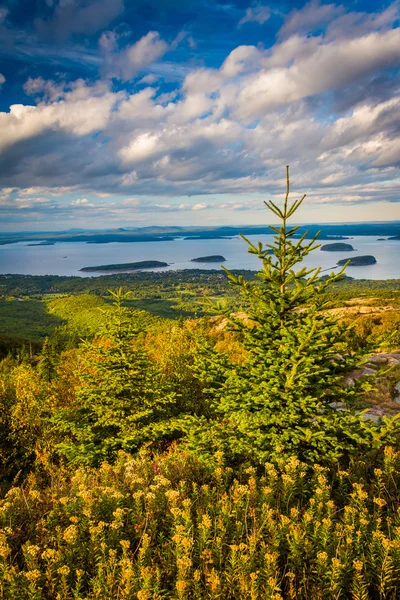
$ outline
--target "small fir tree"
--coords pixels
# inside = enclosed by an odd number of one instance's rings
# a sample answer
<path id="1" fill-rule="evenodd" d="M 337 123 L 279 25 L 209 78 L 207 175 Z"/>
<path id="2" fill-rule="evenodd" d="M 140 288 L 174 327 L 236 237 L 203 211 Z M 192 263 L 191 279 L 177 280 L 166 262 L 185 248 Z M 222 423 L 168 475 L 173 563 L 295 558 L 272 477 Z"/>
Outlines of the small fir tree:
<path id="1" fill-rule="evenodd" d="M 105 327 L 92 342 L 85 342 L 82 346 L 82 378 L 73 405 L 65 407 L 57 411 L 54 421 L 58 434 L 67 439 L 59 445 L 59 451 L 72 461 L 97 465 L 103 461 L 112 461 L 119 449 L 130 452 L 134 451 L 144 444 L 174 437 L 173 417 L 176 411 L 177 401 L 175 394 L 162 382 L 159 370 L 149 359 L 145 351 L 137 342 L 138 331 L 133 328 L 130 312 L 122 303 L 130 296 L 121 289 L 110 293 L 115 303 L 115 310 Z"/>
<path id="2" fill-rule="evenodd" d="M 197 365 L 198 374 L 213 407 L 213 419 L 198 418 L 190 419 L 188 427 L 188 444 L 197 451 L 209 452 L 222 449 L 234 461 L 250 460 L 262 462 L 284 456 L 296 455 L 306 461 L 333 461 L 357 448 L 369 448 L 378 435 L 378 426 L 364 421 L 354 408 L 360 396 L 360 386 L 344 387 L 343 376 L 356 365 L 356 357 L 350 350 L 348 330 L 333 316 L 323 312 L 324 294 L 329 286 L 344 276 L 344 269 L 327 277 L 320 277 L 320 269 L 308 269 L 301 264 L 306 256 L 318 247 L 316 237 L 308 241 L 306 232 L 299 238 L 298 226 L 289 226 L 288 221 L 296 212 L 306 196 L 289 204 L 289 170 L 287 166 L 287 189 L 282 209 L 271 201 L 265 203 L 268 209 L 281 220 L 281 227 L 270 227 L 275 234 L 273 243 L 255 245 L 243 236 L 249 247 L 248 252 L 257 256 L 262 264 L 256 281 L 249 282 L 225 269 L 232 285 L 237 286 L 249 307 L 246 320 L 226 313 L 231 327 L 239 334 L 247 354 L 244 364 L 231 364 L 226 356 L 209 348 L 203 349 Z M 337 402 L 343 403 L 346 410 L 338 410 Z"/>
<path id="3" fill-rule="evenodd" d="M 44 340 L 41 354 L 40 359 L 38 363 L 38 370 L 43 379 L 48 382 L 51 381 L 55 373 L 55 363 L 53 350 L 50 344 L 48 336 Z"/>

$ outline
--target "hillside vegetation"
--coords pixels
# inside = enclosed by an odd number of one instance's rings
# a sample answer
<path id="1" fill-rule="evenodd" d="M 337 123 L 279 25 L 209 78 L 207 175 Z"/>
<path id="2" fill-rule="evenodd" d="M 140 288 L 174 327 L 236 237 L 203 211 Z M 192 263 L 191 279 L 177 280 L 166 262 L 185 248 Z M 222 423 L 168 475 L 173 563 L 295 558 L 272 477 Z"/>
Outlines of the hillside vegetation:
<path id="1" fill-rule="evenodd" d="M 302 266 L 303 258 L 318 246 L 317 240 L 302 234 L 288 223 L 304 199 L 289 203 L 289 179 L 282 207 L 270 202 L 266 205 L 280 220 L 272 245 L 247 245 L 260 261 L 259 273 L 142 274 L 76 281 L 72 278 L 5 278 L 0 309 L 8 316 L 8 354 L 0 362 L 0 454 L 2 473 L 0 488 L 0 597 L 12 600 L 165 600 L 339 600 L 398 599 L 400 592 L 400 447 L 396 388 L 400 379 L 400 296 L 398 282 L 347 282 L 343 271 L 325 277 Z M 13 335 L 18 336 L 18 306 L 33 307 L 41 317 L 39 329 L 27 326 L 26 343 L 15 344 Z M 140 309 L 161 302 L 178 318 L 171 319 Z M 371 409 L 379 404 L 388 408 L 371 419 Z M 29 345 L 29 337 L 42 341 Z"/>

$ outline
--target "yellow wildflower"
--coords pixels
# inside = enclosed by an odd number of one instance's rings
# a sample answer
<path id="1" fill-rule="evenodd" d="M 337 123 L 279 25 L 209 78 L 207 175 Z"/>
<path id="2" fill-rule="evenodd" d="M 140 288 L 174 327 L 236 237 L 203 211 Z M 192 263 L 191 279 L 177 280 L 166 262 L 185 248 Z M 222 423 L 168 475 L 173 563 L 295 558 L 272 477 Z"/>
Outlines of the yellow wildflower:
<path id="1" fill-rule="evenodd" d="M 182 580 L 178 580 L 176 583 L 176 587 L 177 591 L 181 594 L 187 589 L 188 585 L 188 584 L 186 581 Z"/>
<path id="2" fill-rule="evenodd" d="M 363 568 L 363 562 L 359 560 L 354 560 L 353 563 L 353 565 L 355 569 L 357 572 L 361 572 Z"/>
<path id="3" fill-rule="evenodd" d="M 35 569 L 35 570 L 28 571 L 24 573 L 24 575 L 28 581 L 33 582 L 37 581 L 40 578 L 41 574 L 39 570 Z"/>
<path id="4" fill-rule="evenodd" d="M 381 508 L 386 505 L 386 501 L 382 498 L 377 497 L 373 499 L 374 503 Z"/>
<path id="5" fill-rule="evenodd" d="M 68 544 L 72 544 L 77 540 L 78 534 L 78 529 L 76 525 L 69 525 L 71 526 L 67 527 L 63 534 L 63 538 Z"/>

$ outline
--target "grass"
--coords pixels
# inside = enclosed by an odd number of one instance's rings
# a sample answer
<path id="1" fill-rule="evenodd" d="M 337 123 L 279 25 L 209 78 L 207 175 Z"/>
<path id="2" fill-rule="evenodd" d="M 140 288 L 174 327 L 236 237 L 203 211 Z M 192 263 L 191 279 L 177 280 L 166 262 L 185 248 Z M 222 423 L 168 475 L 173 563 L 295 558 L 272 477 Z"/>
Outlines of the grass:
<path id="1" fill-rule="evenodd" d="M 178 310 L 172 307 L 176 304 L 176 300 L 158 299 L 153 299 L 136 299 L 130 300 L 125 303 L 129 307 L 147 311 L 157 316 L 170 319 L 176 319 L 188 317 L 193 317 L 196 313 L 185 310 Z"/>
<path id="2" fill-rule="evenodd" d="M 22 301 L 14 300 L 0 300 L 0 334 L 15 337 L 20 337 L 28 340 L 37 341 L 41 341 L 52 333 L 56 327 L 62 324 L 62 319 L 55 315 L 49 314 L 45 303 L 38 300 L 26 300 Z"/>

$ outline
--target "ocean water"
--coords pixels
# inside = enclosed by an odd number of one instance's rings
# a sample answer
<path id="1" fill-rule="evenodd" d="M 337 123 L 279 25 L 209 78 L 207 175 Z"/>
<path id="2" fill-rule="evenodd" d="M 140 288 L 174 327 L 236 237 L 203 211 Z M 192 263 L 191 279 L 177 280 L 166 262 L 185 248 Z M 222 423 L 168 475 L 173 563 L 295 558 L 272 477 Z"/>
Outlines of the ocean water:
<path id="1" fill-rule="evenodd" d="M 220 269 L 220 263 L 192 263 L 191 259 L 203 256 L 218 254 L 224 256 L 227 260 L 222 264 L 229 269 L 247 269 L 258 270 L 261 261 L 247 252 L 247 245 L 239 236 L 231 239 L 201 240 L 191 240 L 177 239 L 173 241 L 96 244 L 89 244 L 82 242 L 57 243 L 52 246 L 28 246 L 29 241 L 0 246 L 0 274 L 60 275 L 85 277 L 105 275 L 102 273 L 83 273 L 78 270 L 84 267 L 149 260 L 157 260 L 169 263 L 168 267 L 157 269 L 166 271 L 197 268 L 202 269 Z M 373 255 L 378 260 L 376 265 L 357 267 L 348 267 L 347 274 L 355 279 L 400 279 L 400 241 L 377 241 L 377 237 L 367 236 L 357 236 L 345 241 L 355 248 L 356 252 L 326 252 L 319 249 L 311 253 L 303 263 L 308 267 L 321 267 L 326 272 L 334 268 L 338 260 L 359 255 Z M 274 237 L 267 235 L 248 236 L 252 242 L 272 243 Z M 322 244 L 330 243 L 324 240 Z"/>

